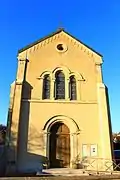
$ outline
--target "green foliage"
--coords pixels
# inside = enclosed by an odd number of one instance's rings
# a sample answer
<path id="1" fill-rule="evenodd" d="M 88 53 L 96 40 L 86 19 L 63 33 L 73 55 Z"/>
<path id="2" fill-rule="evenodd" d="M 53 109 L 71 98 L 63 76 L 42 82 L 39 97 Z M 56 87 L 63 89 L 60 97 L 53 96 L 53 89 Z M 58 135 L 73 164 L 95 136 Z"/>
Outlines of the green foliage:
<path id="1" fill-rule="evenodd" d="M 0 145 L 4 145 L 5 143 L 6 130 L 6 126 L 5 126 L 1 124 L 0 125 Z"/>

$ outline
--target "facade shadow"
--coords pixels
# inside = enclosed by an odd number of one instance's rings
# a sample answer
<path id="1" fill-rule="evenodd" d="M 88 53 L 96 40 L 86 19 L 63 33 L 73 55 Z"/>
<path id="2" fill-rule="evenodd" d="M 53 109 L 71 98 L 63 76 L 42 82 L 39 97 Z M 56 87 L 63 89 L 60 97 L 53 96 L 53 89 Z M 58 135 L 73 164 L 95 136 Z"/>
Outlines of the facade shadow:
<path id="1" fill-rule="evenodd" d="M 109 128 L 109 132 L 111 145 L 112 159 L 114 158 L 113 150 L 114 146 L 113 148 L 113 143 L 112 130 L 111 118 L 110 109 L 110 105 L 109 100 L 108 89 L 106 85 L 105 87 L 106 96 L 107 108 L 108 118 Z"/>
<path id="2" fill-rule="evenodd" d="M 32 124 L 33 123 L 29 123 L 30 109 L 30 104 L 29 100 L 31 99 L 31 92 L 33 88 L 27 81 L 24 81 L 22 95 L 21 107 L 20 112 L 19 128 L 18 141 L 18 146 L 17 153 L 18 151 L 17 164 L 17 171 L 23 173 L 21 172 L 29 173 L 33 173 L 33 174 L 39 171 L 42 172 L 43 164 L 47 162 L 47 160 L 45 156 L 39 154 L 38 152 L 44 148 L 44 144 L 40 142 L 43 142 L 44 140 L 44 135 L 39 132 L 36 129 Z M 41 145 L 43 144 L 43 146 Z"/>
<path id="3" fill-rule="evenodd" d="M 12 157 L 10 157 L 8 163 L 7 161 L 7 166 L 9 170 L 9 176 L 11 173 L 13 177 L 14 173 L 16 177 L 17 173 L 20 177 L 20 173 L 23 177 L 25 173 L 26 174 L 30 175 L 29 174 L 34 175 L 38 172 L 40 172 L 40 174 L 42 174 L 43 164 L 45 164 L 47 162 L 47 158 L 44 156 L 40 154 L 41 149 L 43 152 L 44 144 L 44 135 L 41 133 L 37 131 L 37 130 L 32 123 L 29 123 L 30 110 L 30 106 L 31 92 L 33 88 L 28 82 L 24 80 L 22 92 L 21 104 L 20 109 L 19 121 L 18 130 L 18 134 L 16 134 L 13 132 L 10 133 L 11 145 L 10 143 L 9 150 L 8 152 L 7 150 L 8 156 L 11 154 L 14 156 L 15 156 L 17 150 L 17 153 L 17 158 L 10 156 Z M 10 109 L 9 116 L 9 121 L 11 127 L 12 114 L 12 111 Z M 17 149 L 16 148 L 12 143 L 16 141 L 16 137 L 17 139 Z M 12 123 L 12 126 L 17 127 L 17 126 L 14 121 L 14 123 Z M 14 172 L 12 167 L 15 166 L 15 173 L 12 172 Z"/>

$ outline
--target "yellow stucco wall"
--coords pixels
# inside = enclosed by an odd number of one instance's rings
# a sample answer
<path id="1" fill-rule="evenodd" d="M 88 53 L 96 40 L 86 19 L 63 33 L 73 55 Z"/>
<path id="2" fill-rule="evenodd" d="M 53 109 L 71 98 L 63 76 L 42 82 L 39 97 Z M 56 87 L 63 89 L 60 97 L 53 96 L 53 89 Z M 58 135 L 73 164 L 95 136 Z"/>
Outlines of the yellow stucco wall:
<path id="1" fill-rule="evenodd" d="M 73 119 L 79 128 L 79 132 L 73 140 L 72 134 L 70 138 L 71 146 L 71 162 L 78 153 L 82 159 L 82 145 L 84 144 L 88 145 L 97 144 L 97 156 L 94 158 L 106 158 L 111 159 L 111 149 L 110 144 L 108 116 L 107 112 L 106 101 L 105 88 L 102 81 L 102 74 L 101 70 L 102 58 L 97 54 L 80 43 L 62 31 L 55 35 L 22 52 L 18 56 L 18 66 L 16 86 L 16 99 L 14 103 L 11 129 L 13 133 L 18 134 L 15 136 L 19 141 L 18 149 L 16 153 L 17 158 L 17 164 L 19 169 L 23 166 L 29 166 L 29 161 L 34 159 L 35 161 L 33 164 L 37 162 L 37 166 L 40 162 L 39 156 L 44 157 L 48 155 L 48 139 L 46 133 L 48 129 L 43 129 L 46 123 L 52 118 L 56 116 L 60 116 L 64 123 L 68 121 L 70 132 L 73 133 L 71 130 L 73 124 L 71 120 L 65 120 L 67 116 L 67 118 Z M 78 100 L 70 101 L 67 94 L 65 100 L 54 100 L 54 96 L 51 94 L 51 100 L 42 100 L 42 75 L 46 72 L 50 73 L 51 81 L 54 79 L 54 72 L 56 68 L 61 69 L 67 77 L 66 78 L 66 88 L 68 88 L 67 84 L 70 74 L 75 73 L 77 78 L 77 90 Z M 67 46 L 67 50 L 63 53 L 56 50 L 56 45 L 61 43 Z M 25 82 L 22 99 L 21 98 L 22 104 L 20 101 L 21 89 L 24 77 L 25 74 Z M 13 139 L 13 144 L 17 147 L 17 141 Z M 51 87 L 52 94 L 53 92 L 53 81 L 51 84 L 52 88 Z M 21 104 L 21 112 L 19 116 L 19 110 Z M 27 64 L 26 62 L 26 58 L 28 59 Z M 20 132 L 17 133 L 19 128 Z"/>

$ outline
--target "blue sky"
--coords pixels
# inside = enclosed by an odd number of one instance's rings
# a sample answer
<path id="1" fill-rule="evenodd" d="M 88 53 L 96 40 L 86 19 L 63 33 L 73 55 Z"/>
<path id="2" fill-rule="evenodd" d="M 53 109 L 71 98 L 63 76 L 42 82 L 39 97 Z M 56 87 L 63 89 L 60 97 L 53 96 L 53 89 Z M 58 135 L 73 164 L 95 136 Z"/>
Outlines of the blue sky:
<path id="1" fill-rule="evenodd" d="M 120 0 L 109 1 L 102 0 L 98 1 L 94 0 L 77 0 L 73 1 L 67 0 L 61 0 L 57 1 L 53 0 L 50 1 L 46 0 L 38 0 L 30 1 L 26 0 L 15 1 L 5 0 L 1 1 L 0 10 L 0 52 L 0 57 L 1 61 L 0 68 L 0 80 L 1 84 L 0 89 L 0 123 L 6 124 L 7 118 L 7 114 L 9 99 L 9 94 L 10 86 L 11 82 L 15 79 L 17 64 L 17 58 L 16 58 L 18 49 L 19 49 L 32 42 L 54 31 L 58 28 L 62 26 L 67 31 L 75 36 L 85 43 L 92 47 L 97 51 L 103 54 L 104 58 L 103 70 L 104 76 L 104 83 L 108 86 L 109 90 L 110 106 L 111 110 L 112 126 L 114 132 L 120 132 L 120 115 L 119 111 L 120 107 Z"/>

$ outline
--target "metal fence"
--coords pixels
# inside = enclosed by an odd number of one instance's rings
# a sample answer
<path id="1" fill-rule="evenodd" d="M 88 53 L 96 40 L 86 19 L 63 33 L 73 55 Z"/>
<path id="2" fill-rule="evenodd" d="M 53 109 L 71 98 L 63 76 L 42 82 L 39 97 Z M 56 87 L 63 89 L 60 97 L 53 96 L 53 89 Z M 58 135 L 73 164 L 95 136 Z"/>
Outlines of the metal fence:
<path id="1" fill-rule="evenodd" d="M 85 158 L 83 159 L 82 159 L 80 163 L 82 164 L 83 169 L 88 170 L 99 172 L 101 171 L 108 172 L 120 171 L 120 159 L 115 159 L 109 160 L 111 159 L 97 158 Z"/>
<path id="2" fill-rule="evenodd" d="M 95 172 L 97 174 L 104 173 L 108 173 L 108 172 L 112 174 L 116 173 L 120 174 L 120 159 L 115 159 L 109 160 L 111 159 L 97 158 L 93 158 L 85 157 L 87 158 L 83 158 L 80 160 L 78 165 L 80 165 L 76 168 L 83 170 L 81 171 L 91 172 Z M 6 162 L 4 147 L 3 146 L 0 150 L 1 150 L 0 157 L 0 173 L 4 173 Z"/>

